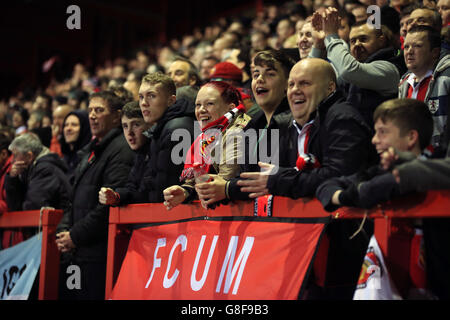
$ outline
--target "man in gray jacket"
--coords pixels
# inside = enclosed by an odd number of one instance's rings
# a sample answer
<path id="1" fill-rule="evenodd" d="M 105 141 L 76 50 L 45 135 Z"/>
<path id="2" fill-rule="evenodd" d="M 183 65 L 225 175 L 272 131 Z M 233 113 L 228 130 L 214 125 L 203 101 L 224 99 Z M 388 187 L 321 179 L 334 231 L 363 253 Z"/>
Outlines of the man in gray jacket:
<path id="1" fill-rule="evenodd" d="M 350 51 L 345 41 L 339 38 L 338 33 L 340 25 L 338 11 L 334 8 L 329 8 L 322 14 L 315 12 L 312 19 L 313 28 L 317 31 L 323 31 L 325 37 L 324 42 L 328 59 L 333 66 L 337 74 L 339 82 L 343 81 L 348 102 L 352 103 L 364 117 L 369 127 L 373 128 L 373 113 L 377 106 L 388 99 L 395 98 L 398 93 L 398 81 L 405 70 L 403 62 L 389 37 L 384 25 L 377 29 L 370 26 L 364 21 L 353 25 L 350 32 Z"/>

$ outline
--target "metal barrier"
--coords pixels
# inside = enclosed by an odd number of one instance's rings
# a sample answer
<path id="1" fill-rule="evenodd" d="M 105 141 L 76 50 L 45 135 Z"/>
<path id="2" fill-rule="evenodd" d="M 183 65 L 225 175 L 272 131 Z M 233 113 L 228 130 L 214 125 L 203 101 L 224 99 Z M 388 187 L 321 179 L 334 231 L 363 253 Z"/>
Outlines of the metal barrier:
<path id="1" fill-rule="evenodd" d="M 57 249 L 55 241 L 56 240 L 55 233 L 57 225 L 61 219 L 63 214 L 62 210 L 46 209 L 42 209 L 42 215 L 40 210 L 26 211 L 6 212 L 0 215 L 0 227 L 5 229 L 27 227 L 42 227 L 42 233 L 41 262 L 39 276 L 39 287 L 38 300 L 56 300 L 58 297 L 58 285 L 59 263 L 59 252 Z"/>
<path id="2" fill-rule="evenodd" d="M 361 218 L 366 216 L 374 220 L 375 228 L 374 232 L 382 251 L 394 282 L 401 293 L 405 292 L 409 275 L 409 246 L 414 231 L 410 224 L 412 218 L 450 217 L 450 191 L 431 191 L 427 193 L 422 193 L 400 198 L 369 210 L 350 208 L 342 208 L 332 213 L 326 212 L 318 200 L 305 198 L 294 200 L 282 197 L 274 197 L 272 216 L 277 217 L 324 217 L 331 216 L 336 219 Z M 122 207 L 110 208 L 110 214 L 105 297 L 110 296 L 126 252 L 131 233 L 130 226 L 137 224 L 154 223 L 180 220 L 197 217 L 254 216 L 254 202 L 237 202 L 230 205 L 222 205 L 213 210 L 206 210 L 197 202 L 187 205 L 180 205 L 168 212 L 162 204 L 138 204 Z"/>
<path id="3" fill-rule="evenodd" d="M 412 237 L 411 228 L 409 222 L 412 218 L 450 217 L 450 191 L 431 191 L 397 199 L 369 210 L 349 208 L 342 208 L 332 213 L 326 212 L 318 200 L 304 198 L 296 200 L 282 197 L 274 197 L 273 206 L 273 217 L 322 217 L 331 216 L 336 219 L 361 218 L 366 215 L 375 221 L 375 235 L 383 253 L 394 282 L 402 293 L 402 285 L 408 276 L 409 264 L 409 241 Z M 222 205 L 213 210 L 206 210 L 197 202 L 187 205 L 180 205 L 168 212 L 162 204 L 137 204 L 114 208 L 110 209 L 105 296 L 109 296 L 116 280 L 126 252 L 131 233 L 131 227 L 137 224 L 154 223 L 180 220 L 197 217 L 254 216 L 254 202 L 237 202 L 230 205 Z M 39 278 L 39 300 L 57 299 L 58 295 L 59 254 L 55 242 L 55 235 L 56 227 L 62 216 L 62 211 L 45 209 L 41 215 L 39 210 L 32 211 L 6 212 L 0 216 L 0 228 L 37 227 L 42 226 L 42 241 L 41 264 Z"/>

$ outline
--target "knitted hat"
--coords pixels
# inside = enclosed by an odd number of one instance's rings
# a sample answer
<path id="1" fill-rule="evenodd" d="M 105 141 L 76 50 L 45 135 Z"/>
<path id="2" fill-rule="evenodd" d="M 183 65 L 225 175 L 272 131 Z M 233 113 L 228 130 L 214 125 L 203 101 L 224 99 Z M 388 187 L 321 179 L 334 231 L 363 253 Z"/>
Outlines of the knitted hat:
<path id="1" fill-rule="evenodd" d="M 238 81 L 241 82 L 242 80 L 242 72 L 238 67 L 233 64 L 229 62 L 220 62 L 215 65 L 212 71 L 210 78 L 211 81 L 232 80 Z"/>

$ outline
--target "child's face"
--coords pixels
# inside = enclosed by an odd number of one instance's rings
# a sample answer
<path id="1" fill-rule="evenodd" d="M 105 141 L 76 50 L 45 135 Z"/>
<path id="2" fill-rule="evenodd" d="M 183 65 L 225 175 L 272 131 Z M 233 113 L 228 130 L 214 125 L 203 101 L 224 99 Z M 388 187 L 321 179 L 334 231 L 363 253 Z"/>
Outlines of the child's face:
<path id="1" fill-rule="evenodd" d="M 395 125 L 393 121 L 387 119 L 385 123 L 380 119 L 378 119 L 375 124 L 375 134 L 372 139 L 372 142 L 376 148 L 378 155 L 385 151 L 390 147 L 394 147 L 397 151 L 409 151 L 410 147 L 409 138 L 408 134 L 401 136 L 399 127 Z"/>
<path id="2" fill-rule="evenodd" d="M 143 118 L 129 118 L 123 114 L 122 119 L 122 126 L 125 137 L 129 145 L 132 150 L 137 150 L 143 146 L 147 139 L 142 133 L 149 128 L 149 124 L 146 123 Z"/>

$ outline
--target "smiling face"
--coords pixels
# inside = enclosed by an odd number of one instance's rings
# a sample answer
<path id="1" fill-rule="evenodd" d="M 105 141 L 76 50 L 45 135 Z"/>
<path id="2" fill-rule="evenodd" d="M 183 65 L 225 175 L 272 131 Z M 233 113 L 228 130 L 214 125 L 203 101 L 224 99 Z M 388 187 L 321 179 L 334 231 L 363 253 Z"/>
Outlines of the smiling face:
<path id="1" fill-rule="evenodd" d="M 326 62 L 318 59 L 305 59 L 297 63 L 291 70 L 288 82 L 287 96 L 291 111 L 296 122 L 302 126 L 307 123 L 311 114 L 318 107 L 319 103 L 335 90 L 335 84 L 331 84 L 326 71 L 327 66 L 325 66 Z"/>
<path id="2" fill-rule="evenodd" d="M 207 85 L 202 87 L 199 91 L 197 95 L 195 107 L 195 114 L 197 121 L 199 121 L 200 126 L 202 129 L 210 123 L 218 119 L 233 108 L 236 106 L 232 103 L 227 103 L 223 100 L 219 91 L 215 88 Z"/>
<path id="3" fill-rule="evenodd" d="M 22 117 L 20 112 L 19 111 L 15 111 L 13 114 L 12 120 L 12 124 L 14 128 L 18 128 L 23 125 L 24 125 L 24 121 Z"/>
<path id="4" fill-rule="evenodd" d="M 312 25 L 309 21 L 302 26 L 302 27 L 299 33 L 298 32 L 297 45 L 299 50 L 300 58 L 306 58 L 311 50 L 313 44 L 312 31 L 313 33 Z"/>
<path id="5" fill-rule="evenodd" d="M 158 121 L 163 115 L 167 108 L 174 103 L 176 98 L 174 95 L 170 95 L 162 86 L 161 83 L 156 83 L 142 82 L 139 91 L 139 105 L 143 114 L 144 120 L 147 124 L 152 125 Z"/>
<path id="6" fill-rule="evenodd" d="M 78 117 L 74 115 L 69 115 L 66 119 L 63 130 L 64 136 L 66 143 L 71 144 L 75 143 L 78 139 L 80 132 L 81 127 L 80 125 L 80 121 Z"/>
<path id="7" fill-rule="evenodd" d="M 360 26 L 353 27 L 350 32 L 350 48 L 352 56 L 359 62 L 363 62 L 371 55 L 380 49 L 384 47 L 384 43 L 385 41 L 383 36 L 377 36 L 377 29 L 372 29 L 366 24 L 364 24 Z"/>
<path id="8" fill-rule="evenodd" d="M 287 87 L 287 78 L 279 62 L 275 62 L 273 67 L 266 65 L 254 65 L 252 72 L 252 90 L 257 104 L 265 111 L 271 111 L 275 110 L 284 98 Z"/>
<path id="9" fill-rule="evenodd" d="M 387 150 L 390 147 L 392 147 L 399 151 L 409 151 L 409 138 L 407 134 L 402 136 L 399 128 L 394 122 L 390 120 L 382 121 L 382 119 L 378 119 L 375 123 L 375 133 L 372 139 L 372 143 L 375 147 L 378 154 L 380 154 Z"/>

